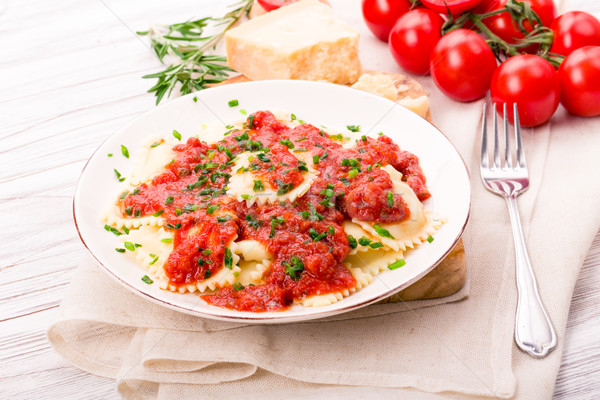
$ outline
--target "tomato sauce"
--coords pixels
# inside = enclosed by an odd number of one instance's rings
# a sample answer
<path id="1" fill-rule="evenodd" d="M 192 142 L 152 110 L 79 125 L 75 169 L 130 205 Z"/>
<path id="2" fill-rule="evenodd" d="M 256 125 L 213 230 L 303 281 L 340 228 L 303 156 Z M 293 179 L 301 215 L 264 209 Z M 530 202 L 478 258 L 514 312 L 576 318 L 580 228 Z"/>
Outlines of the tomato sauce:
<path id="1" fill-rule="evenodd" d="M 401 172 L 404 179 L 422 201 L 430 196 L 417 157 L 400 149 L 386 135 L 373 139 L 362 135 L 354 149 L 345 149 L 322 130 L 310 124 L 304 124 L 291 128 L 279 121 L 269 111 L 258 111 L 247 119 L 243 129 L 234 129 L 219 144 L 208 145 L 195 138 L 174 147 L 176 155 L 161 174 L 131 193 L 124 193 L 119 202 L 122 212 L 130 217 L 161 216 L 166 220 L 165 228 L 174 232 L 174 249 L 165 264 L 165 271 L 171 285 L 178 286 L 194 284 L 211 277 L 222 268 L 232 268 L 232 257 L 228 245 L 235 240 L 255 240 L 263 244 L 273 259 L 263 276 L 264 283 L 257 286 L 228 285 L 215 293 L 201 296 L 206 302 L 217 306 L 250 312 L 276 311 L 288 308 L 293 301 L 307 296 L 337 292 L 354 287 L 356 281 L 343 263 L 352 246 L 342 226 L 344 219 L 385 222 L 403 221 L 410 216 L 410 211 L 401 196 L 392 192 L 392 183 L 389 175 L 380 168 L 389 164 Z M 307 193 L 293 202 L 285 201 L 270 204 L 249 206 L 226 195 L 226 184 L 233 173 L 236 155 L 251 151 L 249 170 L 273 189 L 283 195 L 304 182 L 303 172 L 308 171 L 307 159 L 319 173 Z"/>

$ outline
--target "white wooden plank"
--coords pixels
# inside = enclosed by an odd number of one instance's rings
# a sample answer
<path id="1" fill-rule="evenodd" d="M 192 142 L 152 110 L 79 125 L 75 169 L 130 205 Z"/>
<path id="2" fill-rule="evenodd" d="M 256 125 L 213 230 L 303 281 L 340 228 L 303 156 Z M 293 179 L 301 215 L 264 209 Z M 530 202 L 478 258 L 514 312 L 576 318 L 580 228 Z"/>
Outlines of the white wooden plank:
<path id="1" fill-rule="evenodd" d="M 119 399 L 115 382 L 109 379 L 103 378 L 86 373 L 70 365 L 55 352 L 50 346 L 45 335 L 45 330 L 52 320 L 54 310 L 49 310 L 2 323 L 0 331 L 0 397 L 7 399 Z"/>
<path id="2" fill-rule="evenodd" d="M 103 139 L 140 113 L 153 107 L 153 96 L 144 92 L 153 82 L 141 80 L 140 75 L 158 70 L 161 66 L 148 48 L 133 32 L 146 29 L 149 23 L 170 23 L 211 14 L 224 3 L 220 0 L 180 0 L 168 3 L 144 0 L 88 2 L 65 0 L 49 2 L 23 0 L 16 2 L 0 2 L 1 36 L 6 47 L 0 62 L 0 87 L 2 94 L 0 106 L 0 212 L 8 228 L 0 231 L 0 288 L 0 390 L 1 398 L 119 398 L 112 381 L 87 374 L 69 365 L 50 349 L 44 334 L 79 255 L 84 252 L 71 221 L 71 198 L 76 180 L 85 161 Z M 557 382 L 555 399 L 600 399 L 600 260 L 600 236 L 598 236 L 580 277 L 573 300 L 565 344 L 564 360 Z M 581 7 L 600 13 L 600 7 L 595 0 L 580 0 Z"/>

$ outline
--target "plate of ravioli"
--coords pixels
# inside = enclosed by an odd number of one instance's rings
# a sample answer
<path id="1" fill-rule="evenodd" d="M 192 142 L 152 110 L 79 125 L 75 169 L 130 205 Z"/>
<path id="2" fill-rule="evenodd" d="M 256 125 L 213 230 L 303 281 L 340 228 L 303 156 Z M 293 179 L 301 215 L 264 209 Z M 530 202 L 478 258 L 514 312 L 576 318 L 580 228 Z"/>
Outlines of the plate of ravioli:
<path id="1" fill-rule="evenodd" d="M 107 139 L 93 155 L 83 170 L 74 197 L 74 218 L 82 241 L 104 270 L 130 290 L 164 306 L 190 314 L 215 319 L 263 323 L 293 322 L 330 316 L 366 306 L 406 288 L 437 266 L 458 242 L 469 216 L 470 189 L 468 172 L 458 152 L 441 132 L 420 116 L 394 102 L 369 93 L 329 83 L 279 80 L 250 82 L 220 86 L 185 96 L 149 111 Z"/>

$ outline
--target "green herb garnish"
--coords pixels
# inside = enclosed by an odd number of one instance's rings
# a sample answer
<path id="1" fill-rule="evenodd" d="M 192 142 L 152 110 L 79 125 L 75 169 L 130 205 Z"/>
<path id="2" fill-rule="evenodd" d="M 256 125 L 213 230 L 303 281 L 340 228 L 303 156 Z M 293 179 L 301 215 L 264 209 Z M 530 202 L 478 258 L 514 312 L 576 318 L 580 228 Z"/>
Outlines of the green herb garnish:
<path id="1" fill-rule="evenodd" d="M 379 223 L 374 223 L 373 226 L 378 235 L 382 237 L 393 239 L 395 239 L 394 236 L 391 235 L 389 231 L 382 227 Z"/>
<path id="2" fill-rule="evenodd" d="M 388 264 L 388 269 L 393 270 L 394 270 L 401 267 L 405 265 L 406 263 L 404 259 L 401 259 L 397 261 L 389 265 Z"/>
<path id="3" fill-rule="evenodd" d="M 296 256 L 292 256 L 289 262 L 281 262 L 286 267 L 285 272 L 292 280 L 297 281 L 299 280 L 304 269 L 304 265 L 300 258 Z"/>
<path id="4" fill-rule="evenodd" d="M 393 193 L 392 191 L 388 191 L 387 194 L 387 203 L 390 208 L 392 208 L 394 204 L 394 198 Z"/>
<path id="5" fill-rule="evenodd" d="M 254 181 L 253 191 L 256 192 L 260 192 L 265 190 L 263 183 L 261 180 L 254 180 L 253 183 Z"/>
<path id="6" fill-rule="evenodd" d="M 229 247 L 225 247 L 224 260 L 224 266 L 229 269 L 231 270 L 233 265 L 233 258 L 231 250 L 230 251 Z"/>
<path id="7" fill-rule="evenodd" d="M 123 182 L 125 179 L 125 177 L 122 177 L 121 173 L 118 170 L 114 169 L 114 172 L 119 182 Z"/>

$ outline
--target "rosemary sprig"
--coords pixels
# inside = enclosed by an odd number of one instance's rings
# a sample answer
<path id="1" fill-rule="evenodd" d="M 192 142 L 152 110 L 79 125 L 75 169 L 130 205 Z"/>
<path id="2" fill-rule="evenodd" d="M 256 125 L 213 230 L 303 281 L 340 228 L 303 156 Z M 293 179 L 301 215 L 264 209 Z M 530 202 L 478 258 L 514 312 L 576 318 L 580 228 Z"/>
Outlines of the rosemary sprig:
<path id="1" fill-rule="evenodd" d="M 149 36 L 152 47 L 160 61 L 165 65 L 165 57 L 168 56 L 168 66 L 159 72 L 141 77 L 147 79 L 158 78 L 157 83 L 147 91 L 155 94 L 158 105 L 165 95 L 169 97 L 175 87 L 179 84 L 179 92 L 183 95 L 209 87 L 209 85 L 221 82 L 228 78 L 228 73 L 234 71 L 226 65 L 226 57 L 210 54 L 224 35 L 244 14 L 248 14 L 254 0 L 242 0 L 232 6 L 232 9 L 220 18 L 208 17 L 196 20 L 164 26 L 155 26 L 144 32 L 137 32 L 138 35 Z M 213 29 L 215 33 L 209 34 L 205 31 Z"/>

